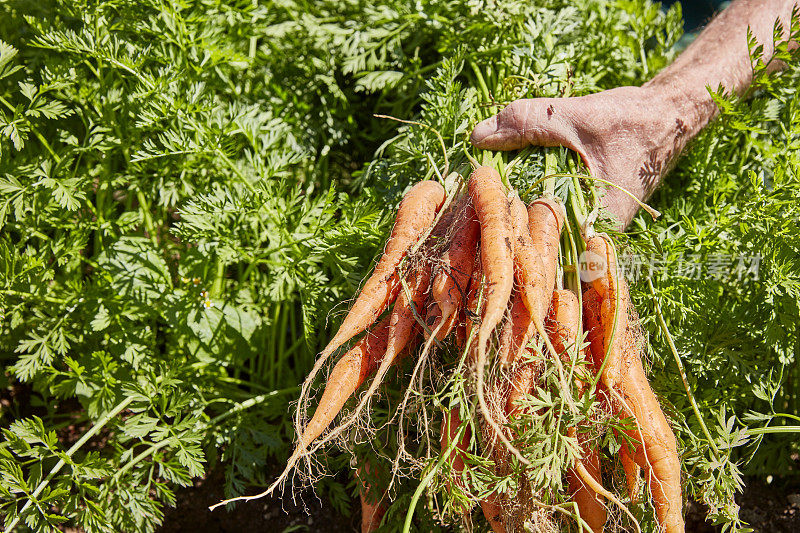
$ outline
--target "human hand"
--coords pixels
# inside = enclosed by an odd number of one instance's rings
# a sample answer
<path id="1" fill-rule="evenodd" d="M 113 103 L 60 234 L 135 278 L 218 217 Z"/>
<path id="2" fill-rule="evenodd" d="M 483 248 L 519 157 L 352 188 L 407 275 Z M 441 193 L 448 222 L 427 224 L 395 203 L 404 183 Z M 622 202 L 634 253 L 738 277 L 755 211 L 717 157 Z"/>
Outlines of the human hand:
<path id="1" fill-rule="evenodd" d="M 592 176 L 607 180 L 628 190 L 640 200 L 645 200 L 657 186 L 681 149 L 700 127 L 689 103 L 683 101 L 681 93 L 664 86 L 645 85 L 641 87 L 621 87 L 582 97 L 521 99 L 513 102 L 496 115 L 479 123 L 472 132 L 471 141 L 477 148 L 497 150 L 515 150 L 529 145 L 550 146 L 565 146 L 579 153 Z M 611 187 L 603 196 L 603 203 L 623 228 L 630 222 L 639 207 L 635 200 L 619 189 Z"/>

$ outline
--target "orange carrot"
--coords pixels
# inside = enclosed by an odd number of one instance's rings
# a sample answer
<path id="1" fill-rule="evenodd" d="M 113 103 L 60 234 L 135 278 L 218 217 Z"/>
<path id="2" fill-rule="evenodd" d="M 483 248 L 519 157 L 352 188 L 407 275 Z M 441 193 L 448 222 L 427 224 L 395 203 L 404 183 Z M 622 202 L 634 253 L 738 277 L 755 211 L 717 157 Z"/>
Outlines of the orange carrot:
<path id="1" fill-rule="evenodd" d="M 269 494 L 285 481 L 294 466 L 306 452 L 309 445 L 320 436 L 339 413 L 346 402 L 371 374 L 375 372 L 387 346 L 390 326 L 390 316 L 386 316 L 370 331 L 365 334 L 348 352 L 344 354 L 331 371 L 317 409 L 308 424 L 300 431 L 297 445 L 280 476 L 264 491 L 256 495 L 228 499 L 209 507 L 210 510 L 233 501 L 257 499 Z"/>
<path id="2" fill-rule="evenodd" d="M 550 308 L 546 322 L 546 329 L 553 345 L 564 362 L 570 363 L 572 360 L 570 352 L 578 348 L 575 343 L 579 342 L 577 337 L 580 327 L 580 306 L 576 295 L 568 290 L 560 289 L 553 292 Z M 581 392 L 586 385 L 583 381 L 587 377 L 584 371 L 581 376 L 576 376 L 576 384 Z M 579 350 L 579 359 L 589 359 L 590 357 L 586 350 Z"/>
<path id="3" fill-rule="evenodd" d="M 595 366 L 599 368 L 606 361 L 601 380 L 612 396 L 614 410 L 620 416 L 633 419 L 636 427 L 627 433 L 635 442 L 631 455 L 650 480 L 650 490 L 659 523 L 666 533 L 684 532 L 684 522 L 682 512 L 681 473 L 675 437 L 646 378 L 635 328 L 629 322 L 628 314 L 632 309 L 625 281 L 619 274 L 613 249 L 602 235 L 587 240 L 587 250 L 601 259 L 607 266 L 604 273 L 590 283 L 590 287 L 585 293 L 587 328 L 590 338 Z M 619 298 L 619 312 L 615 311 Z"/>
<path id="4" fill-rule="evenodd" d="M 476 256 L 475 263 L 467 297 L 467 303 L 465 311 L 465 317 L 464 339 L 465 341 L 471 337 L 481 312 L 478 305 L 480 297 L 483 273 L 481 257 L 482 253 Z M 495 533 L 507 533 L 503 521 L 503 515 L 498 495 L 493 493 L 488 496 L 479 502 L 485 517 Z M 485 300 L 482 307 L 485 306 Z"/>
<path id="5" fill-rule="evenodd" d="M 536 374 L 536 369 L 533 363 L 527 362 L 517 366 L 514 370 L 510 379 L 510 386 L 506 402 L 505 410 L 509 418 L 519 416 L 523 413 L 523 409 L 519 402 L 526 394 L 530 394 L 534 389 Z"/>
<path id="6" fill-rule="evenodd" d="M 619 451 L 619 456 L 625 476 L 627 488 L 631 503 L 637 503 L 638 496 L 639 482 L 640 467 L 630 455 L 627 445 L 622 445 Z"/>
<path id="7" fill-rule="evenodd" d="M 513 228 L 508 198 L 498 173 L 490 167 L 480 167 L 474 171 L 470 178 L 468 188 L 480 226 L 481 258 L 486 287 L 485 294 L 485 305 L 478 336 L 478 345 L 485 358 L 485 351 L 490 335 L 502 318 L 511 294 L 514 276 L 514 251 Z"/>
<path id="8" fill-rule="evenodd" d="M 576 295 L 568 290 L 556 290 L 553 294 L 551 304 L 546 323 L 546 328 L 554 347 L 564 361 L 572 363 L 571 351 L 580 348 L 576 346 L 580 325 L 580 306 Z M 598 494 L 593 487 L 583 481 L 578 468 L 573 467 L 568 470 L 568 485 L 573 500 L 577 505 L 581 517 L 596 533 L 601 532 L 607 519 L 607 512 Z M 595 482 L 601 480 L 599 458 L 596 448 L 589 443 L 581 442 L 582 456 L 578 461 Z M 587 385 L 580 374 L 576 373 L 576 384 L 581 394 Z M 574 426 L 568 429 L 568 436 L 575 438 L 577 431 Z M 589 359 L 589 354 L 584 350 L 580 350 L 580 359 Z"/>
<path id="9" fill-rule="evenodd" d="M 509 359 L 517 359 L 533 336 L 534 331 L 538 330 L 541 337 L 545 339 L 544 320 L 552 297 L 557 269 L 558 245 L 564 219 L 563 208 L 553 199 L 540 199 L 533 202 L 527 209 L 517 195 L 511 200 L 511 212 L 514 223 L 515 241 L 514 266 L 518 289 L 519 302 L 515 301 L 512 307 L 512 323 L 516 324 L 517 332 L 514 336 L 517 349 L 516 354 L 510 354 Z M 509 414 L 518 414 L 520 409 L 515 403 L 532 389 L 535 370 L 531 365 L 524 365 L 516 369 L 512 379 L 511 388 L 507 400 L 506 409 Z"/>
<path id="10" fill-rule="evenodd" d="M 506 350 L 502 342 L 506 339 L 502 338 L 498 356 L 501 363 L 508 364 L 518 363 L 513 370 L 509 380 L 509 389 L 505 409 L 508 417 L 519 416 L 522 410 L 517 401 L 533 391 L 536 370 L 534 364 L 530 362 L 524 362 L 519 364 L 519 360 L 531 353 L 528 344 L 533 337 L 536 328 L 524 303 L 523 295 L 518 291 L 512 299 L 511 321 L 507 321 L 506 326 L 509 330 L 509 339 Z"/>
<path id="11" fill-rule="evenodd" d="M 498 359 L 502 365 L 507 366 L 523 356 L 529 342 L 533 337 L 536 328 L 529 310 L 535 297 L 532 286 L 525 284 L 534 276 L 530 271 L 538 259 L 531 243 L 528 213 L 523 203 L 516 194 L 512 199 L 510 209 L 512 218 L 515 242 L 514 264 L 515 276 L 519 284 L 519 289 L 514 295 L 512 299 L 510 320 L 506 322 L 498 351 Z M 510 386 L 505 409 L 508 416 L 519 416 L 522 407 L 516 403 L 533 389 L 535 370 L 532 364 L 526 363 L 516 367 L 510 378 Z M 552 275 L 555 277 L 555 268 Z"/>
<path id="12" fill-rule="evenodd" d="M 516 197 L 512 201 L 512 211 L 517 231 L 514 260 L 515 274 L 526 306 L 534 323 L 541 327 L 549 307 L 555 283 L 560 235 L 564 220 L 563 207 L 554 199 L 537 199 L 526 209 L 520 198 Z"/>
<path id="13" fill-rule="evenodd" d="M 441 326 L 437 334 L 437 339 L 442 340 L 449 334 L 455 324 L 459 309 L 463 305 L 468 288 L 474 266 L 476 250 L 480 229 L 472 202 L 466 196 L 455 211 L 455 217 L 456 221 L 453 227 L 453 236 L 449 247 L 442 256 L 431 286 L 433 298 L 438 305 L 441 315 L 438 321 Z"/>
<path id="14" fill-rule="evenodd" d="M 399 207 L 394 227 L 383 254 L 333 339 L 328 343 L 301 387 L 300 398 L 295 415 L 295 429 L 299 435 L 302 431 L 302 416 L 305 411 L 310 388 L 322 367 L 333 352 L 350 339 L 372 325 L 380 314 L 384 312 L 395 298 L 400 288 L 398 266 L 409 250 L 432 224 L 445 199 L 445 191 L 439 183 L 426 180 L 417 184 L 406 194 Z"/>
<path id="15" fill-rule="evenodd" d="M 300 436 L 295 453 L 302 451 L 324 431 L 340 412 L 345 403 L 370 375 L 374 373 L 386 350 L 390 328 L 390 316 L 387 316 L 378 323 L 372 332 L 368 333 L 357 342 L 337 363 L 332 370 L 328 379 L 317 409 Z"/>
<path id="16" fill-rule="evenodd" d="M 484 381 L 486 361 L 486 350 L 490 335 L 503 317 L 512 291 L 514 279 L 514 234 L 509 202 L 498 172 L 489 167 L 480 167 L 471 174 L 468 186 L 469 194 L 472 200 L 480 226 L 481 249 L 480 253 L 485 283 L 485 303 L 478 332 L 477 346 L 475 362 L 477 377 L 477 398 L 484 418 L 496 435 L 505 445 L 524 464 L 530 464 L 512 444 L 504 434 L 501 427 L 492 415 L 486 400 Z"/>
<path id="17" fill-rule="evenodd" d="M 401 352 L 406 348 L 419 331 L 415 313 L 419 315 L 424 306 L 429 288 L 431 267 L 427 261 L 409 273 L 408 278 L 414 279 L 408 288 L 408 292 L 401 290 L 393 308 L 390 319 L 388 336 L 385 353 L 381 359 L 376 375 L 367 391 L 346 423 L 340 425 L 336 430 L 337 434 L 354 422 L 372 397 Z"/>
<path id="18" fill-rule="evenodd" d="M 504 345 L 505 338 L 501 337 L 501 344 L 498 350 L 498 358 L 501 364 L 509 365 L 522 358 L 527 351 L 528 344 L 535 334 L 535 328 L 529 312 L 525 305 L 523 296 L 521 292 L 517 292 L 512 298 L 511 311 L 511 316 L 504 326 L 502 335 L 508 335 L 508 342 Z"/>
<path id="19" fill-rule="evenodd" d="M 405 196 L 399 207 L 394 227 L 381 258 L 336 334 L 322 352 L 321 359 L 331 353 L 350 339 L 371 325 L 396 296 L 400 286 L 397 270 L 398 265 L 409 249 L 432 224 L 436 214 L 445 200 L 445 192 L 442 186 L 434 181 L 422 181 L 414 186 Z"/>
<path id="20" fill-rule="evenodd" d="M 504 323 L 499 337 L 499 341 L 497 351 L 497 360 L 506 366 L 508 358 L 511 351 L 511 347 L 513 327 L 513 320 L 507 319 Z"/>
<path id="21" fill-rule="evenodd" d="M 469 338 L 475 326 L 479 321 L 481 310 L 478 306 L 482 281 L 482 267 L 480 259 L 480 255 L 476 255 L 472 277 L 470 281 L 469 290 L 467 296 L 467 303 L 465 311 L 465 338 Z"/>
<path id="22" fill-rule="evenodd" d="M 504 514 L 499 498 L 496 492 L 495 491 L 480 501 L 480 505 L 484 515 L 494 533 L 506 533 Z"/>
<path id="23" fill-rule="evenodd" d="M 573 501 L 577 504 L 581 519 L 585 521 L 594 533 L 601 533 L 607 520 L 607 512 L 596 491 L 585 483 L 572 467 L 567 473 L 568 487 Z M 593 479 L 597 480 L 601 479 L 600 457 L 595 447 L 583 442 L 582 447 L 582 453 L 581 462 Z"/>

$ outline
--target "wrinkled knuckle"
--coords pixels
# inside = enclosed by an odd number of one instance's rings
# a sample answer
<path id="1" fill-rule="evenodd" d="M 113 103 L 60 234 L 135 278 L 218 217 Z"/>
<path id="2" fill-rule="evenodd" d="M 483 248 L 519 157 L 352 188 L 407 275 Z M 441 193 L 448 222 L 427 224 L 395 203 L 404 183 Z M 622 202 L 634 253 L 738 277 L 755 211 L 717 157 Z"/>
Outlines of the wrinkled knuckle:
<path id="1" fill-rule="evenodd" d="M 510 125 L 524 135 L 530 129 L 529 126 L 533 109 L 532 101 L 528 99 L 521 99 L 514 101 L 506 107 L 505 111 L 507 120 Z"/>

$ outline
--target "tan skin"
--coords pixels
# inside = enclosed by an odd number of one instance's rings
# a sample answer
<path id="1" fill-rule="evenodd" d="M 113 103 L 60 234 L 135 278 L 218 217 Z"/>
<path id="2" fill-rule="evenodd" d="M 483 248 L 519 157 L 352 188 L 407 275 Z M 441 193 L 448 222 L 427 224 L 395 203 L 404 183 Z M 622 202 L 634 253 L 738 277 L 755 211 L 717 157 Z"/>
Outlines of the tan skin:
<path id="1" fill-rule="evenodd" d="M 582 97 L 521 99 L 513 102 L 498 114 L 478 124 L 472 132 L 471 141 L 478 148 L 497 150 L 515 150 L 528 145 L 565 146 L 579 153 L 592 175 L 617 183 L 644 201 L 652 194 L 687 143 L 714 118 L 718 111 L 706 87 L 719 88 L 741 94 L 750 86 L 752 73 L 747 41 L 747 27 L 764 47 L 763 58 L 767 62 L 773 54 L 772 38 L 774 25 L 778 18 L 787 28 L 793 7 L 800 6 L 797 0 L 737 0 L 710 22 L 697 39 L 670 65 L 641 87 L 621 87 Z M 628 195 L 611 187 L 603 198 L 606 207 L 620 222 L 620 227 L 628 226 L 639 207 Z"/>

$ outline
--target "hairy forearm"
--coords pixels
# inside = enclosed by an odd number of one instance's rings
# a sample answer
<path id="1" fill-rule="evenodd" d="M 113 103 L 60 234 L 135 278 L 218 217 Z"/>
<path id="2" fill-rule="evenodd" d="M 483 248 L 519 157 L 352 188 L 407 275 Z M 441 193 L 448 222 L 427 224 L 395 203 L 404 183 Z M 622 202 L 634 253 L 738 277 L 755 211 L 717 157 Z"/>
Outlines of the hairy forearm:
<path id="1" fill-rule="evenodd" d="M 786 33 L 789 26 L 791 14 L 794 7 L 800 4 L 799 0 L 736 0 L 725 10 L 713 19 L 689 47 L 668 67 L 642 87 L 657 92 L 675 102 L 675 106 L 680 110 L 686 133 L 683 137 L 686 142 L 712 119 L 718 111 L 708 92 L 707 87 L 714 89 L 721 87 L 728 93 L 743 94 L 752 82 L 752 66 L 747 40 L 748 27 L 758 43 L 763 45 L 763 61 L 769 61 L 773 53 L 773 32 L 776 20 L 780 20 Z"/>
<path id="2" fill-rule="evenodd" d="M 642 199 L 647 199 L 659 185 L 687 143 L 714 118 L 719 111 L 708 90 L 721 88 L 728 93 L 744 94 L 752 82 L 752 65 L 747 39 L 748 27 L 763 50 L 762 61 L 769 61 L 774 52 L 773 33 L 776 21 L 780 20 L 787 34 L 793 8 L 800 0 L 737 0 L 713 20 L 708 25 L 688 48 L 669 66 L 640 88 L 638 97 L 644 113 L 658 113 L 658 117 L 640 128 L 643 135 L 647 136 L 646 155 L 637 173 L 621 173 L 614 176 L 620 184 Z M 619 191 L 611 190 L 604 202 L 620 220 L 623 227 L 628 224 L 638 209 L 637 205 Z"/>
<path id="3" fill-rule="evenodd" d="M 773 30 L 778 19 L 788 29 L 793 8 L 800 0 L 737 0 L 709 24 L 699 36 L 675 62 L 642 87 L 620 87 L 581 97 L 525 99 L 514 101 L 497 115 L 477 124 L 470 138 L 477 148 L 508 150 L 518 149 L 529 144 L 549 146 L 562 145 L 578 152 L 592 175 L 609 180 L 619 187 L 608 188 L 601 200 L 622 229 L 632 220 L 639 207 L 628 193 L 640 199 L 648 199 L 689 141 L 717 114 L 718 110 L 708 90 L 722 87 L 725 92 L 743 94 L 752 82 L 752 68 L 747 36 L 748 27 L 763 48 L 762 60 L 769 61 L 773 54 Z"/>

